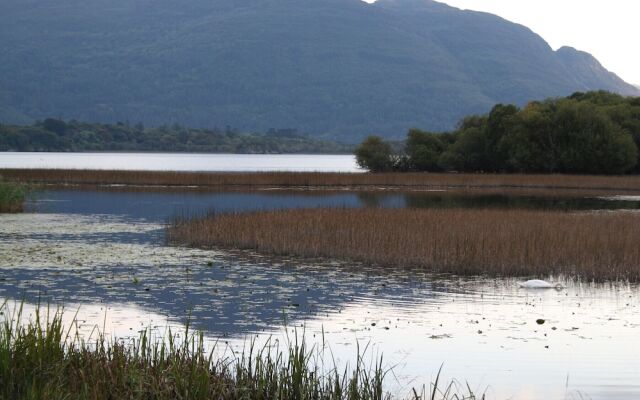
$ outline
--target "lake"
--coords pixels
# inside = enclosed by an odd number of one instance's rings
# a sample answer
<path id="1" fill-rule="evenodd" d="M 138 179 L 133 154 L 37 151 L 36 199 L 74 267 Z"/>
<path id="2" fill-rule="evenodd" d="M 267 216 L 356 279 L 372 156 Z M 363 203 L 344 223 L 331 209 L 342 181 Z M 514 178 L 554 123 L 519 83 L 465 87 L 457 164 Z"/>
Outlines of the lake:
<path id="1" fill-rule="evenodd" d="M 25 298 L 28 313 L 38 301 L 64 305 L 71 319 L 77 310 L 82 330 L 88 334 L 95 326 L 104 327 L 108 336 L 133 337 L 148 327 L 160 335 L 168 327 L 179 330 L 190 312 L 193 326 L 203 331 L 210 344 L 219 341 L 239 351 L 250 341 L 286 340 L 287 335 L 304 334 L 311 343 L 327 342 L 340 365 L 353 361 L 358 343 L 372 357 L 384 355 L 384 365 L 394 369 L 387 381 L 387 390 L 407 396 L 409 387 L 432 383 L 442 364 L 444 381 L 455 379 L 492 399 L 636 398 L 640 396 L 640 349 L 636 343 L 640 326 L 640 286 L 622 283 L 596 284 L 568 281 L 564 290 L 536 291 L 519 289 L 515 279 L 464 278 L 412 270 L 375 268 L 348 262 L 267 257 L 239 251 L 209 251 L 165 246 L 163 224 L 175 215 L 209 212 L 239 212 L 264 209 L 314 207 L 517 207 L 570 210 L 640 209 L 639 199 L 513 197 L 501 195 L 471 196 L 445 192 L 402 193 L 396 192 L 304 192 L 270 191 L 197 193 L 124 191 L 52 190 L 37 192 L 26 214 L 0 215 L 0 304 L 5 299 L 12 304 Z"/>
<path id="2" fill-rule="evenodd" d="M 25 169 L 90 169 L 164 171 L 211 171 L 244 172 L 256 171 L 263 172 L 271 171 L 320 172 L 363 172 L 357 165 L 353 155 L 306 155 L 284 154 L 200 154 L 178 153 L 87 153 L 25 152 L 0 152 L 0 168 Z"/>

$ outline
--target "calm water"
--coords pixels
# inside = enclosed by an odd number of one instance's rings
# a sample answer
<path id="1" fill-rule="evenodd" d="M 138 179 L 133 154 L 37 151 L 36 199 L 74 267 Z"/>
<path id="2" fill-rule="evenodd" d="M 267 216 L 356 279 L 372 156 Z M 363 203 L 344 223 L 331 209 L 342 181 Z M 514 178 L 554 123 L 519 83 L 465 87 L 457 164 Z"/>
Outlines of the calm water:
<path id="1" fill-rule="evenodd" d="M 555 197 L 519 196 L 494 194 L 490 195 L 469 195 L 444 191 L 406 192 L 313 192 L 271 190 L 244 192 L 146 192 L 75 190 L 54 190 L 35 193 L 35 200 L 27 204 L 27 211 L 45 213 L 106 214 L 140 218 L 155 222 L 165 222 L 173 216 L 185 214 L 202 214 L 210 211 L 219 212 L 239 212 L 259 210 L 330 207 L 439 208 L 515 208 L 561 210 L 640 210 L 640 197 L 629 196 L 604 198 L 590 197 Z"/>
<path id="2" fill-rule="evenodd" d="M 0 168 L 44 168 L 67 169 L 95 169 L 161 171 L 296 171 L 343 172 L 361 172 L 356 164 L 354 155 L 296 155 L 234 154 L 195 154 L 173 153 L 74 153 L 0 152 Z"/>
<path id="3" fill-rule="evenodd" d="M 518 289 L 515 280 L 477 279 L 430 275 L 419 271 L 375 269 L 352 263 L 302 261 L 262 257 L 240 252 L 224 252 L 165 247 L 163 243 L 163 222 L 177 212 L 197 213 L 212 209 L 223 211 L 321 206 L 342 207 L 384 206 L 388 207 L 511 206 L 570 209 L 639 208 L 638 199 L 547 199 L 482 196 L 476 199 L 443 193 L 319 193 L 263 192 L 241 193 L 152 193 L 69 191 L 39 192 L 29 214 L 0 216 L 0 301 L 25 299 L 31 306 L 39 300 L 65 305 L 70 318 L 79 307 L 79 318 L 86 333 L 103 324 L 108 334 L 127 338 L 148 327 L 160 333 L 168 326 L 179 328 L 190 309 L 195 327 L 204 331 L 210 341 L 221 340 L 237 350 L 251 340 L 283 339 L 295 327 L 305 332 L 308 341 L 319 341 L 322 334 L 341 365 L 354 359 L 357 344 L 369 346 L 369 356 L 384 354 L 385 365 L 394 369 L 386 388 L 402 396 L 411 387 L 430 383 L 443 363 L 444 379 L 457 379 L 493 399 L 624 399 L 640 397 L 640 347 L 636 346 L 640 327 L 640 288 L 635 285 L 596 285 L 571 282 L 561 291 L 530 291 Z M 536 323 L 538 317 L 547 320 L 542 326 Z"/>

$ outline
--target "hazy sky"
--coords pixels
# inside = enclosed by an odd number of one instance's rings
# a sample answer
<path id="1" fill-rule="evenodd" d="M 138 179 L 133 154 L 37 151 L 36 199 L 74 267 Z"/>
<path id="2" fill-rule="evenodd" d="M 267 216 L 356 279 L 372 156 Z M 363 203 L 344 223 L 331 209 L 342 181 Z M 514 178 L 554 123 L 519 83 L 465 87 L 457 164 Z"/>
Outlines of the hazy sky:
<path id="1" fill-rule="evenodd" d="M 640 85 L 640 1 L 636 0 L 437 0 L 459 8 L 490 12 L 509 20 L 525 25 L 541 36 L 555 49 L 565 45 L 586 51 L 592 54 L 608 69 L 614 72 L 628 82 Z"/>

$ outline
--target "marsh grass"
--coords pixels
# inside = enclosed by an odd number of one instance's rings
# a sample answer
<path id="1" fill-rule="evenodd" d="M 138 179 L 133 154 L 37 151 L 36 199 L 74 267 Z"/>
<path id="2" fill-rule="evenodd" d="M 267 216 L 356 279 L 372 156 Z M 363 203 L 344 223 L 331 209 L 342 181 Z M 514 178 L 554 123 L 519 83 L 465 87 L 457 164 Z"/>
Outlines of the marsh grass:
<path id="1" fill-rule="evenodd" d="M 19 169 L 2 169 L 0 173 L 8 178 L 23 182 L 64 185 L 113 185 L 186 187 L 190 186 L 206 188 L 318 188 L 322 189 L 339 188 L 376 189 L 454 188 L 463 189 L 481 188 L 486 189 L 547 189 L 640 192 L 640 176 L 601 176 L 567 175 L 482 174 L 430 173 L 388 173 L 382 174 L 360 173 L 273 172 L 240 173 L 210 172 L 123 171 L 97 170 L 20 169 Z"/>
<path id="2" fill-rule="evenodd" d="M 2 312 L 0 331 L 0 396 L 4 399 L 259 399 L 301 400 L 310 399 L 328 399 L 371 400 L 392 398 L 383 389 L 383 383 L 389 371 L 383 368 L 382 358 L 368 365 L 360 353 L 353 368 L 339 369 L 335 365 L 325 371 L 322 352 L 296 337 L 289 342 L 286 350 L 270 344 L 257 348 L 253 342 L 246 351 L 224 358 L 214 358 L 215 349 L 206 353 L 203 333 L 191 332 L 188 323 L 180 340 L 169 332 L 166 340 L 153 340 L 149 331 L 143 331 L 136 340 L 126 341 L 116 340 L 108 341 L 100 334 L 96 340 L 84 341 L 73 326 L 64 329 L 61 311 L 37 308 L 34 317 L 25 322 L 22 315 L 22 306 L 11 311 L 6 302 L 0 308 Z M 413 399 L 476 399 L 473 393 L 457 394 L 458 385 L 452 383 L 442 388 L 437 380 L 428 390 L 413 391 Z"/>
<path id="3" fill-rule="evenodd" d="M 24 207 L 24 202 L 26 201 L 28 192 L 25 185 L 13 182 L 4 181 L 0 175 L 0 213 L 13 213 L 22 212 Z"/>
<path id="4" fill-rule="evenodd" d="M 444 272 L 465 275 L 524 276 L 561 275 L 596 281 L 611 280 L 640 281 L 640 214 L 631 212 L 603 212 L 575 213 L 544 211 L 485 209 L 374 209 L 312 209 L 213 215 L 199 218 L 178 218 L 167 227 L 167 239 L 171 244 L 202 248 L 239 248 L 269 254 L 350 260 L 392 267 L 421 267 L 433 272 Z"/>

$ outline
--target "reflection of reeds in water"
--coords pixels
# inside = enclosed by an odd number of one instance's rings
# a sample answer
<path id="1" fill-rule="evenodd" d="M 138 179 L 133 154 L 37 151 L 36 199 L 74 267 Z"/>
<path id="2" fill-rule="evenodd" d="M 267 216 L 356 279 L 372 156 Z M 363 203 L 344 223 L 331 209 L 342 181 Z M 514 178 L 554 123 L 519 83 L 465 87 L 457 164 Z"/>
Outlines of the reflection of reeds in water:
<path id="1" fill-rule="evenodd" d="M 433 188 L 451 187 L 460 188 L 493 188 L 568 189 L 611 190 L 640 191 L 640 176 L 596 176 L 497 174 L 396 173 L 380 174 L 356 173 L 263 172 L 259 173 L 181 172 L 146 171 L 61 170 L 31 169 L 21 170 L 4 169 L 0 173 L 8 178 L 35 183 L 99 185 L 104 184 L 186 186 L 218 187 L 223 186 L 252 187 L 314 187 L 325 188 L 348 187 L 385 187 L 408 188 L 416 187 Z"/>
<path id="2" fill-rule="evenodd" d="M 174 244 L 198 247 L 221 247 L 250 249 L 266 253 L 354 260 L 390 266 L 423 267 L 435 272 L 449 272 L 459 274 L 485 274 L 509 276 L 560 274 L 596 280 L 618 279 L 640 281 L 640 213 L 569 213 L 519 210 L 411 209 L 314 209 L 217 215 L 200 218 L 177 220 L 167 228 L 168 240 Z"/>
<path id="3" fill-rule="evenodd" d="M 23 206 L 27 196 L 27 190 L 23 185 L 11 182 L 4 182 L 0 176 L 0 213 L 14 213 L 23 211 Z"/>
<path id="4" fill-rule="evenodd" d="M 127 342 L 115 340 L 108 341 L 102 336 L 90 342 L 83 340 L 71 329 L 63 328 L 61 312 L 43 316 L 38 308 L 34 317 L 24 324 L 20 308 L 11 313 L 5 303 L 0 308 L 4 315 L 0 328 L 0 397 L 4 399 L 262 399 L 298 400 L 311 399 L 333 399 L 374 400 L 390 398 L 383 388 L 383 382 L 389 370 L 384 369 L 381 359 L 368 365 L 359 353 L 352 369 L 339 370 L 335 365 L 325 370 L 323 348 L 310 346 L 304 340 L 292 339 L 285 351 L 270 343 L 258 349 L 252 344 L 245 353 L 215 359 L 215 349 L 206 352 L 202 333 L 190 333 L 188 324 L 181 340 L 170 332 L 167 339 L 154 341 L 149 331 L 143 331 L 138 339 Z M 414 399 L 476 399 L 473 394 L 462 395 L 455 393 L 457 385 L 453 383 L 439 389 L 437 380 L 428 391 L 414 392 Z"/>

